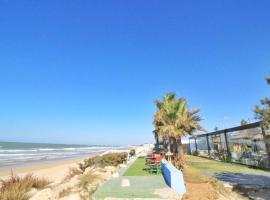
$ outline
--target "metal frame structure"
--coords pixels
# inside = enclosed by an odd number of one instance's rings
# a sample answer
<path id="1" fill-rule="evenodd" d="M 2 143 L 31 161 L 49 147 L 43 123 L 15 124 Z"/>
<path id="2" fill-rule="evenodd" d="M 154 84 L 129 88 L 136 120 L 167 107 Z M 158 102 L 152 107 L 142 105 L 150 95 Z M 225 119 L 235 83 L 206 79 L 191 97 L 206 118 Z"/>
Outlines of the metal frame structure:
<path id="1" fill-rule="evenodd" d="M 194 140 L 192 145 L 195 145 L 195 152 L 197 156 L 198 154 L 198 140 L 201 140 L 200 145 L 203 144 L 204 148 L 203 153 L 206 157 L 210 157 L 211 159 L 211 151 L 213 151 L 214 145 L 215 143 L 213 142 L 215 138 L 219 139 L 220 141 L 221 142 L 217 142 L 224 156 L 222 160 L 230 162 L 234 162 L 235 161 L 231 160 L 233 151 L 231 151 L 231 146 L 229 145 L 236 145 L 234 144 L 233 144 L 231 135 L 235 133 L 239 135 L 244 132 L 248 135 L 252 134 L 248 131 L 253 130 L 253 129 L 262 133 L 263 129 L 261 126 L 261 122 L 254 122 L 256 123 L 252 123 L 235 127 L 230 128 L 216 131 L 204 134 L 201 134 L 194 137 L 190 137 L 189 140 L 189 151 L 190 155 L 192 150 L 191 145 L 191 140 Z M 267 163 L 266 162 L 266 166 L 261 166 L 263 162 L 259 161 L 251 164 L 240 161 L 238 162 L 241 164 L 251 165 L 253 166 L 265 168 L 270 168 L 270 159 L 268 158 L 269 159 L 265 159 Z M 260 139 L 261 144 L 264 143 L 265 147 L 266 145 L 265 141 L 261 140 Z M 246 139 L 250 143 L 254 142 L 252 140 Z M 210 141 L 212 145 L 212 149 L 210 146 Z M 261 136 L 262 138 L 262 134 L 256 134 Z M 246 152 L 242 153 L 243 154 L 247 154 Z M 244 143 L 243 141 L 242 146 Z"/>

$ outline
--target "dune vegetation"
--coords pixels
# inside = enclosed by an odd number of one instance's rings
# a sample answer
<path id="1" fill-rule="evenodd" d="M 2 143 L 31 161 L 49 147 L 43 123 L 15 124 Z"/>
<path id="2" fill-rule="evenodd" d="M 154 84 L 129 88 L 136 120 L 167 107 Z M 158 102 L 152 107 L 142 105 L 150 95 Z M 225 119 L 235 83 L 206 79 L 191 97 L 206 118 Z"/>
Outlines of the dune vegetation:
<path id="1" fill-rule="evenodd" d="M 29 174 L 23 177 L 18 176 L 11 173 L 10 177 L 4 180 L 1 180 L 0 197 L 1 200 L 25 200 L 29 199 L 29 194 L 28 194 L 33 188 L 39 190 L 43 189 L 50 183 L 48 180 L 41 178 L 36 177 L 31 174 Z"/>
<path id="2" fill-rule="evenodd" d="M 86 159 L 83 163 L 79 163 L 79 168 L 83 171 L 85 171 L 86 168 L 91 167 L 100 167 L 102 168 L 108 166 L 116 166 L 126 161 L 127 157 L 128 154 L 124 152 L 120 152 L 122 153 L 110 153 L 100 156 L 96 156 Z"/>

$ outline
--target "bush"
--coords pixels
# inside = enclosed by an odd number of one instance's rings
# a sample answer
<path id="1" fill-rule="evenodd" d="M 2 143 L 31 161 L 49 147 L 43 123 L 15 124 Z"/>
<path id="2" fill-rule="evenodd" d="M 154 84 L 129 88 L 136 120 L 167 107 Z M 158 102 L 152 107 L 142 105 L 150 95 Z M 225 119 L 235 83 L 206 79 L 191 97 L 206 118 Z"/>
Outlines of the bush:
<path id="1" fill-rule="evenodd" d="M 83 163 L 79 163 L 79 168 L 83 171 L 85 171 L 86 168 L 91 167 L 99 167 L 112 166 L 116 166 L 123 163 L 127 158 L 127 153 L 111 153 L 101 156 L 96 156 L 86 159 Z"/>
<path id="2" fill-rule="evenodd" d="M 136 155 L 136 150 L 135 149 L 131 149 L 129 153 L 129 154 L 131 157 L 135 155 Z"/>
<path id="3" fill-rule="evenodd" d="M 85 190 L 88 190 L 88 186 L 91 184 L 92 184 L 98 179 L 98 175 L 90 173 L 86 174 L 85 174 L 81 176 L 79 180 L 80 180 L 79 183 L 79 187 Z"/>
<path id="4" fill-rule="evenodd" d="M 68 180 L 77 175 L 79 175 L 83 173 L 82 170 L 75 167 L 71 167 L 73 168 L 69 168 L 69 171 L 65 177 L 65 180 Z"/>
<path id="5" fill-rule="evenodd" d="M 58 198 L 62 198 L 67 196 L 72 192 L 72 188 L 71 187 L 67 187 L 69 188 L 66 188 L 60 191 L 58 195 Z"/>
<path id="6" fill-rule="evenodd" d="M 27 176 L 21 177 L 17 176 L 12 173 L 10 177 L 8 179 L 4 180 L 0 180 L 1 184 L 0 193 L 0 199 L 3 200 L 25 200 L 29 199 L 28 194 L 27 194 L 32 188 L 41 189 L 42 189 L 50 183 L 50 182 L 45 179 L 41 179 L 36 177 L 31 174 L 25 175 Z"/>
<path id="7" fill-rule="evenodd" d="M 95 183 L 98 178 L 99 178 L 98 175 L 94 174 L 90 171 L 90 172 L 81 176 L 80 175 L 79 184 L 79 188 L 83 189 L 81 190 L 84 192 L 80 194 L 81 199 L 86 200 L 92 199 L 92 195 L 97 189 L 97 183 Z"/>

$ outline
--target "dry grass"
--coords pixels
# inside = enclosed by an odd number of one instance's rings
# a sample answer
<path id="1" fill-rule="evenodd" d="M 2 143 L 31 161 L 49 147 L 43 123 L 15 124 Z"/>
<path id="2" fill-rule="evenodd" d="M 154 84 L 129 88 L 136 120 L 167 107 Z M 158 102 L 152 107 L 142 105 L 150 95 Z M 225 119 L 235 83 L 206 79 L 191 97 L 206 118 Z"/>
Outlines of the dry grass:
<path id="1" fill-rule="evenodd" d="M 92 188 L 87 191 L 86 190 L 84 194 L 80 194 L 80 198 L 83 200 L 92 200 L 92 196 L 93 194 L 97 189 L 97 187 L 93 188 Z"/>
<path id="2" fill-rule="evenodd" d="M 97 190 L 98 186 L 97 180 L 99 179 L 99 176 L 90 171 L 88 174 L 85 174 L 80 177 L 79 186 L 82 189 L 83 193 L 80 197 L 84 200 L 88 199 L 92 199 L 92 194 Z"/>
<path id="3" fill-rule="evenodd" d="M 29 197 L 27 193 L 33 188 L 40 189 L 42 189 L 47 186 L 50 182 L 45 179 L 43 179 L 36 177 L 31 174 L 29 174 L 23 177 L 20 177 L 11 173 L 11 175 L 8 179 L 4 180 L 0 180 L 1 184 L 0 193 L 0 199 L 3 200 L 25 200 L 29 199 Z"/>
<path id="4" fill-rule="evenodd" d="M 183 171 L 184 178 L 186 185 L 187 193 L 183 196 L 182 200 L 214 200 L 218 199 L 235 200 L 241 200 L 246 199 L 233 192 L 227 188 L 225 188 L 223 184 L 214 178 L 209 177 L 202 174 L 206 171 L 207 171 L 209 160 L 199 158 L 200 164 L 194 164 L 193 162 L 198 160 L 197 157 L 188 157 L 187 155 L 187 164 Z M 209 162 L 214 162 L 214 164 L 219 164 L 219 163 L 215 161 L 211 161 Z M 213 166 L 210 167 L 210 169 L 213 170 Z M 205 170 L 200 170 L 203 168 Z"/>
<path id="5" fill-rule="evenodd" d="M 184 170 L 184 178 L 186 185 L 187 193 L 183 196 L 183 200 L 215 200 L 219 198 L 219 194 L 217 190 L 217 186 L 215 182 L 211 179 L 207 177 L 201 175 L 195 170 L 187 166 Z"/>
<path id="6" fill-rule="evenodd" d="M 72 191 L 72 189 L 73 188 L 70 187 L 66 188 L 60 191 L 58 195 L 58 198 L 62 198 L 69 195 Z"/>
<path id="7" fill-rule="evenodd" d="M 83 173 L 81 170 L 75 167 L 71 168 L 70 167 L 69 171 L 65 177 L 64 181 L 65 179 L 65 181 L 68 180 L 77 175 L 79 175 Z"/>
<path id="8" fill-rule="evenodd" d="M 86 174 L 80 177 L 79 186 L 81 188 L 85 190 L 88 190 L 89 185 L 93 185 L 98 178 L 98 175 L 93 174 L 89 173 L 90 174 Z"/>

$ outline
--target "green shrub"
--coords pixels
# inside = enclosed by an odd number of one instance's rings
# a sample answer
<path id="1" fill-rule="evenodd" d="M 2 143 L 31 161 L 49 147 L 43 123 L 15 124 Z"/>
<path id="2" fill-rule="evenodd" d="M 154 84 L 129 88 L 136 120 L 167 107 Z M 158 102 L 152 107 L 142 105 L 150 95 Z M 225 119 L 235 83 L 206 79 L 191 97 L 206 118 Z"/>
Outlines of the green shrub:
<path id="1" fill-rule="evenodd" d="M 135 149 L 131 149 L 129 153 L 129 154 L 131 157 L 135 155 L 136 155 L 136 150 Z"/>
<path id="2" fill-rule="evenodd" d="M 127 153 L 111 153 L 101 156 L 96 156 L 86 159 L 83 163 L 79 163 L 79 168 L 83 171 L 85 171 L 86 168 L 94 166 L 97 167 L 114 166 L 116 166 L 126 161 L 127 157 Z"/>

